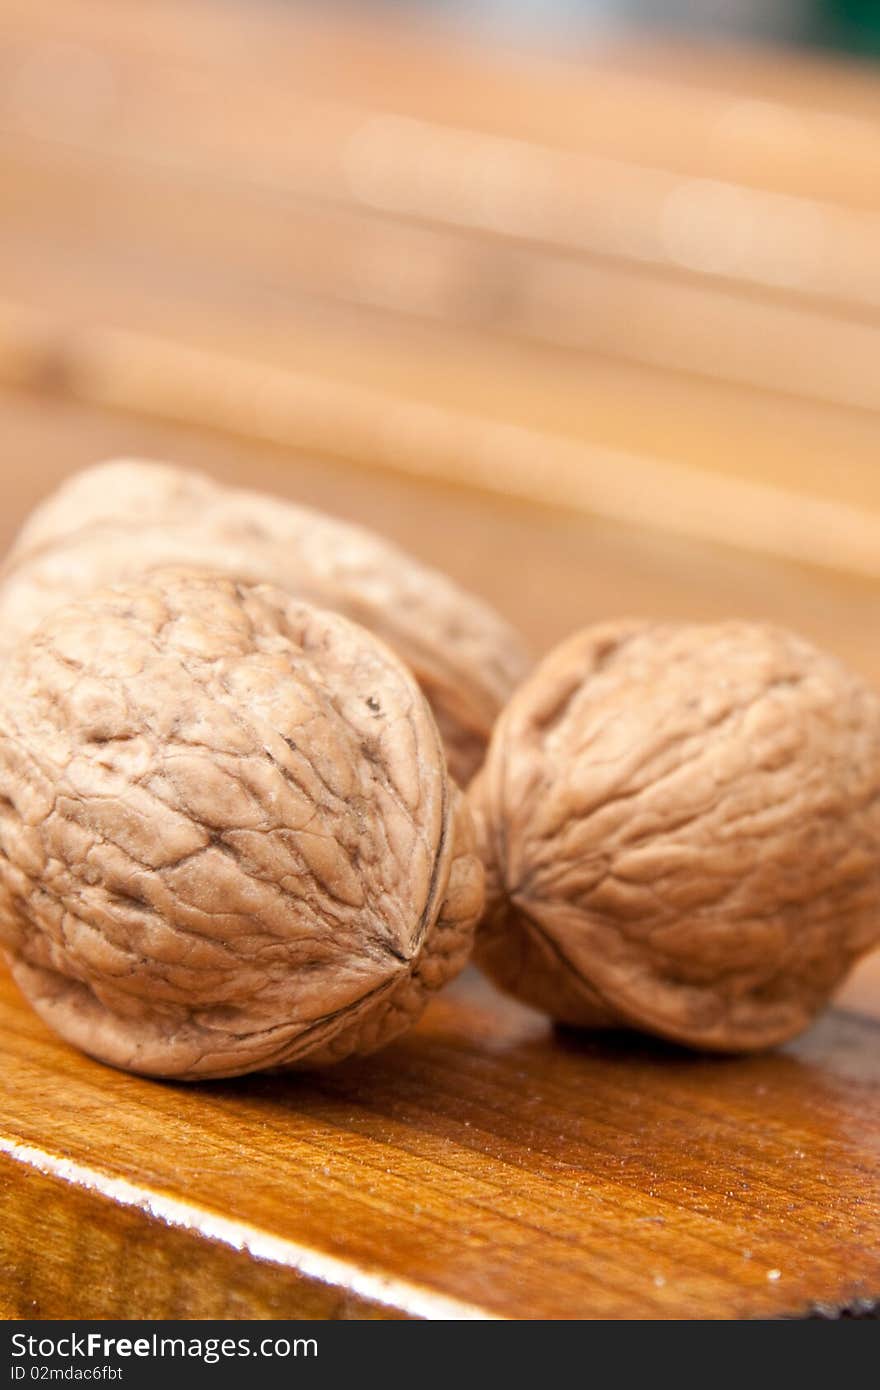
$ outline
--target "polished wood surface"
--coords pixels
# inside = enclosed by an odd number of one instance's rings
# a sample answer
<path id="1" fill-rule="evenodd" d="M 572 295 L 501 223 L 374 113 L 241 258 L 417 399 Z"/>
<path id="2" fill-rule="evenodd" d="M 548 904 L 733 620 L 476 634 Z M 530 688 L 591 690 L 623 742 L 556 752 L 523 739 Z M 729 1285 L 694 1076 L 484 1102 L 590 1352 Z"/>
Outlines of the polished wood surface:
<path id="1" fill-rule="evenodd" d="M 863 1306 L 880 1288 L 880 1129 L 876 1118 L 877 1026 L 852 1014 L 828 1015 L 805 1039 L 772 1055 L 735 1061 L 701 1058 L 623 1037 L 607 1041 L 553 1035 L 546 1021 L 468 979 L 435 1005 L 413 1035 L 379 1055 L 312 1078 L 266 1078 L 185 1089 L 108 1072 L 52 1039 L 4 985 L 0 994 L 0 1035 L 6 1063 L 0 1084 L 6 1131 L 0 1181 L 4 1238 L 18 1253 L 1 1295 L 7 1315 L 37 1317 L 189 1314 L 367 1316 L 388 1310 L 411 1317 L 591 1318 L 793 1316 Z"/>
<path id="2" fill-rule="evenodd" d="M 798 629 L 880 683 L 880 394 L 879 79 L 869 70 L 807 58 L 606 40 L 565 56 L 474 45 L 446 32 L 204 0 L 7 0 L 0 15 L 0 426 L 4 443 L 0 547 L 39 497 L 73 469 L 112 455 L 152 455 L 303 500 L 379 529 L 496 603 L 539 653 L 583 623 L 615 615 L 769 618 Z M 186 1089 L 125 1077 L 79 1056 L 47 1034 L 4 978 L 0 988 L 0 1311 L 6 1317 L 758 1317 L 861 1312 L 880 1298 L 880 956 L 846 984 L 836 1007 L 800 1040 L 764 1058 L 706 1059 L 634 1038 L 572 1038 L 468 976 L 388 1053 L 311 1078 L 267 1078 Z"/>

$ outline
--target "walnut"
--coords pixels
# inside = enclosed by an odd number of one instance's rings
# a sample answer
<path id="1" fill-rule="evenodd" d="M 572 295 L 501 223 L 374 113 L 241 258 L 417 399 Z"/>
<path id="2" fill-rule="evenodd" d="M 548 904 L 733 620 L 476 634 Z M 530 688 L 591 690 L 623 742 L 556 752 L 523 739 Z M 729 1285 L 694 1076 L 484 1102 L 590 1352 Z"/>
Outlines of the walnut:
<path id="1" fill-rule="evenodd" d="M 16 980 L 46 1022 L 87 1053 L 130 1071 L 182 1078 L 230 1076 L 266 1067 L 328 1061 L 381 1046 L 412 1023 L 432 992 L 463 967 L 484 898 L 467 805 L 449 778 L 436 724 L 414 678 L 383 643 L 359 626 L 275 590 L 197 571 L 165 570 L 137 582 L 98 591 L 54 612 L 13 654 L 0 680 L 0 939 Z"/>
<path id="2" fill-rule="evenodd" d="M 569 1025 L 637 1027 L 692 1046 L 733 1051 L 772 1046 L 804 1029 L 857 958 L 880 939 L 880 698 L 834 660 L 790 633 L 747 623 L 677 626 L 619 623 L 587 629 L 552 652 L 515 695 L 496 726 L 485 765 L 470 792 L 487 869 L 489 909 L 478 939 L 477 960 L 499 985 Z"/>
<path id="3" fill-rule="evenodd" d="M 86 470 L 64 483 L 28 520 L 6 562 L 0 588 L 0 641 L 9 649 L 60 603 L 102 585 L 128 580 L 166 565 L 202 566 L 249 583 L 269 582 L 293 595 L 340 612 L 380 635 L 414 671 L 429 701 L 445 741 L 453 776 L 463 785 L 480 765 L 494 719 L 527 667 L 519 637 L 488 606 L 372 533 L 276 498 L 224 487 L 203 475 L 160 464 L 115 461 Z"/>

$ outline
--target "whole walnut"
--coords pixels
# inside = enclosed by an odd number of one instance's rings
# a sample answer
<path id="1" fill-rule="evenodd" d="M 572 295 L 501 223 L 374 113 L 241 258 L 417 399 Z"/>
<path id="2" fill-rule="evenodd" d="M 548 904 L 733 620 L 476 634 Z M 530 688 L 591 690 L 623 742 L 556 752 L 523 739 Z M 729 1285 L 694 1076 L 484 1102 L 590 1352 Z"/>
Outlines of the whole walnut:
<path id="1" fill-rule="evenodd" d="M 223 487 L 202 474 L 160 464 L 120 461 L 87 469 L 68 480 L 34 512 L 20 533 L 0 575 L 0 645 L 10 648 L 58 605 L 99 586 L 129 580 L 166 565 L 202 566 L 249 583 L 270 583 L 322 607 L 341 612 L 380 635 L 414 671 L 430 703 L 446 745 L 453 775 L 463 786 L 481 762 L 495 716 L 527 668 L 523 646 L 514 631 L 484 603 L 382 539 L 362 529 L 267 495 Z"/>
<path id="2" fill-rule="evenodd" d="M 488 916 L 478 935 L 477 960 L 499 985 L 565 1023 L 586 1027 L 631 1026 L 701 1048 L 742 1051 L 777 1044 L 806 1027 L 855 960 L 880 939 L 880 698 L 834 659 L 787 632 L 745 623 L 677 626 L 624 622 L 586 629 L 554 651 L 515 694 L 497 724 L 483 770 L 469 792 L 487 870 Z"/>
<path id="3" fill-rule="evenodd" d="M 168 570 L 130 584 L 103 589 L 54 612 L 12 655 L 0 680 L 0 939 L 17 983 L 43 1018 L 64 1037 L 97 1058 L 133 1071 L 182 1078 L 226 1077 L 265 1067 L 329 1061 L 380 1046 L 413 1023 L 430 994 L 463 967 L 483 900 L 483 878 L 466 804 L 449 777 L 436 725 L 416 681 L 385 645 L 361 627 L 267 586 L 250 586 L 203 572 Z"/>

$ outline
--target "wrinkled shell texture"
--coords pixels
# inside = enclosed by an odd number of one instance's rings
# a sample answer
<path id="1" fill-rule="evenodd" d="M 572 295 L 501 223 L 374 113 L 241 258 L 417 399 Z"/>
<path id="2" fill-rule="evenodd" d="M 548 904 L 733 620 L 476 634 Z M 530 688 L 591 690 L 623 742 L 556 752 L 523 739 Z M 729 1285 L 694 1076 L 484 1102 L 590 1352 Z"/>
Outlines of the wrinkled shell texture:
<path id="1" fill-rule="evenodd" d="M 505 988 L 564 1022 L 584 1026 L 635 1026 L 690 1045 L 736 1051 L 776 1044 L 805 1027 L 856 958 L 880 938 L 880 699 L 838 663 L 791 634 L 760 625 L 670 626 L 624 623 L 588 629 L 554 651 L 517 693 L 498 723 L 485 764 L 470 793 L 486 865 L 489 908 L 478 942 L 478 962 Z"/>
<path id="2" fill-rule="evenodd" d="M 0 577 L 0 639 L 9 649 L 61 603 L 97 587 L 136 578 L 154 568 L 172 565 L 203 566 L 249 583 L 271 583 L 300 598 L 348 616 L 381 636 L 413 670 L 431 705 L 445 742 L 452 774 L 463 786 L 481 763 L 495 717 L 527 667 L 519 637 L 488 606 L 372 533 L 276 498 L 221 486 L 204 475 L 160 464 L 123 461 L 96 466 L 72 477 L 36 510 L 20 534 Z"/>
<path id="3" fill-rule="evenodd" d="M 54 613 L 13 655 L 0 684 L 0 938 L 18 984 L 50 1026 L 86 1051 L 121 1068 L 189 1079 L 233 1075 L 264 1067 L 325 1062 L 380 1046 L 411 1024 L 431 992 L 463 967 L 483 900 L 483 876 L 465 803 L 449 778 L 436 724 L 415 681 L 388 648 L 364 629 L 266 586 L 248 586 L 205 573 L 171 569 L 134 584 L 103 590 Z"/>

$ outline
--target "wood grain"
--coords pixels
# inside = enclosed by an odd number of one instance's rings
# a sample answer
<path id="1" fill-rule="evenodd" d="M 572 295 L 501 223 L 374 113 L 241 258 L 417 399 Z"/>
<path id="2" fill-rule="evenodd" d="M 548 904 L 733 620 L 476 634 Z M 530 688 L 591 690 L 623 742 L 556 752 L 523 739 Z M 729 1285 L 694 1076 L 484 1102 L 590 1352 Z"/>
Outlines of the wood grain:
<path id="1" fill-rule="evenodd" d="M 654 489 L 669 501 L 645 510 L 710 540 L 804 553 L 825 547 L 827 563 L 876 571 L 877 536 L 854 513 L 877 508 L 879 252 L 873 163 L 880 82 L 843 65 L 755 58 L 751 92 L 742 62 L 730 77 L 709 51 L 701 88 L 686 53 L 648 60 L 624 48 L 585 50 L 576 63 L 488 50 L 374 22 L 348 24 L 232 6 L 206 26 L 204 5 L 156 5 L 148 27 L 134 5 L 76 0 L 60 19 L 53 6 L 11 4 L 0 18 L 0 301 L 0 366 L 10 381 L 28 371 L 28 313 L 35 314 L 66 389 L 111 405 L 274 438 L 295 448 L 331 448 L 323 411 L 300 386 L 304 374 L 344 403 L 328 412 L 336 445 L 358 459 L 411 469 L 417 456 L 448 476 L 486 422 L 501 418 L 538 434 L 525 462 L 533 495 L 572 493 L 553 447 L 558 438 L 577 447 L 580 472 L 627 474 L 609 503 L 600 487 L 583 488 L 582 505 L 615 516 Z M 404 408 L 415 403 L 453 413 L 450 448 L 438 448 L 435 428 Z M 478 473 L 502 490 L 518 484 L 502 442 Z M 389 441 L 359 422 L 357 389 L 376 390 Z M 706 475 L 705 505 L 687 505 L 693 478 L 661 464 L 684 463 Z M 806 517 L 794 494 L 853 507 Z M 733 482 L 781 484 L 785 495 L 762 500 Z M 698 244 L 663 249 L 669 220 Z M 762 533 L 744 518 L 782 506 Z M 818 284 L 824 274 L 849 279 L 826 293 Z M 136 334 L 133 363 L 118 330 Z"/>
<path id="2" fill-rule="evenodd" d="M 105 457 L 138 456 L 165 459 L 304 502 L 375 528 L 487 598 L 519 628 L 537 655 L 580 626 L 612 616 L 638 615 L 711 621 L 732 617 L 766 618 L 793 628 L 836 653 L 869 678 L 880 683 L 880 652 L 870 636 L 876 629 L 877 583 L 733 549 L 725 550 L 647 527 L 602 522 L 562 505 L 535 507 L 513 498 L 423 477 L 415 477 L 253 441 L 243 443 L 220 432 L 186 430 L 157 420 L 103 410 L 58 398 L 48 405 L 43 393 L 0 391 L 5 451 L 13 465 L 5 478 L 0 523 L 0 547 L 8 544 L 29 509 L 67 474 Z"/>
<path id="3" fill-rule="evenodd" d="M 309 1081 L 276 1079 L 185 1090 L 127 1078 L 82 1058 L 48 1035 L 5 981 L 0 992 L 0 1138 L 5 1156 L 0 1177 L 3 1310 L 7 1316 L 386 1316 L 617 1317 L 805 1315 L 812 1307 L 852 1307 L 879 1294 L 877 1069 L 880 992 L 875 967 L 850 985 L 859 1006 L 879 1016 L 830 1015 L 793 1047 L 765 1058 L 712 1062 L 626 1038 L 603 1042 L 554 1036 L 544 1021 L 471 980 L 433 1008 L 418 1033 L 381 1058 Z M 750 610 L 784 618 L 880 673 L 876 653 L 852 628 L 860 602 L 867 622 L 877 598 L 872 586 L 820 580 L 770 561 L 764 567 L 658 537 L 470 493 L 256 449 L 248 454 L 247 478 L 381 526 L 499 601 L 541 649 L 578 622 L 619 607 L 707 616 Z M 39 396 L 0 396 L 7 448 L 18 465 L 6 488 L 5 528 L 55 479 L 79 464 L 125 447 L 244 477 L 240 452 L 228 442 L 59 403 L 49 412 Z"/>
<path id="4" fill-rule="evenodd" d="M 181 1213 L 142 1186 L 123 1189 L 107 1173 L 59 1162 L 43 1150 L 19 1147 L 0 1157 L 0 1218 L 5 1226 L 0 1247 L 4 1269 L 0 1286 L 0 1319 L 143 1318 L 154 1319 L 239 1319 L 303 1317 L 323 1320 L 393 1318 L 400 1315 L 389 1303 L 356 1293 L 344 1270 L 336 1269 L 337 1282 L 303 1278 L 292 1264 L 301 1253 L 289 1246 L 289 1261 L 251 1258 L 229 1242 L 243 1233 L 242 1228 L 226 1227 L 227 1242 L 211 1238 L 204 1228 L 208 1217 L 188 1204 Z"/>
<path id="5" fill-rule="evenodd" d="M 880 1127 L 876 1122 L 877 1024 L 845 1014 L 827 1016 L 806 1038 L 776 1054 L 739 1061 L 702 1059 L 626 1038 L 598 1041 L 552 1035 L 546 1021 L 470 980 L 436 1004 L 411 1038 L 378 1056 L 314 1078 L 271 1078 L 186 1089 L 123 1076 L 78 1056 L 47 1034 L 4 983 L 0 992 L 0 1021 L 6 1202 L 13 1221 L 3 1221 L 5 1298 L 14 1316 L 124 1315 L 139 1301 L 168 1315 L 195 1306 L 294 1316 L 365 1304 L 410 1316 L 547 1318 L 802 1316 L 813 1310 L 856 1306 L 880 1293 Z M 48 1245 L 35 1272 L 21 1223 L 35 1214 Z M 67 1197 L 46 1198 L 59 1178 L 69 1186 Z"/>
<path id="6" fill-rule="evenodd" d="M 582 624 L 616 615 L 767 618 L 798 629 L 880 684 L 877 610 L 880 575 L 880 236 L 880 79 L 839 62 L 606 40 L 563 55 L 485 48 L 435 29 L 201 0 L 7 0 L 0 15 L 0 416 L 4 446 L 0 547 L 41 495 L 76 468 L 116 454 L 164 458 L 326 508 L 379 529 L 496 603 L 540 653 Z M 113 1073 L 54 1040 L 0 977 L 0 1316 L 625 1318 L 801 1316 L 874 1306 L 880 1298 L 880 955 L 857 970 L 831 1011 L 802 1039 L 764 1058 L 706 1059 L 630 1037 L 574 1038 L 468 976 L 394 1049 L 323 1075 L 174 1088 Z"/>

